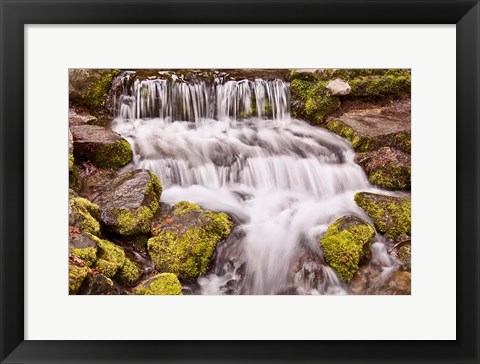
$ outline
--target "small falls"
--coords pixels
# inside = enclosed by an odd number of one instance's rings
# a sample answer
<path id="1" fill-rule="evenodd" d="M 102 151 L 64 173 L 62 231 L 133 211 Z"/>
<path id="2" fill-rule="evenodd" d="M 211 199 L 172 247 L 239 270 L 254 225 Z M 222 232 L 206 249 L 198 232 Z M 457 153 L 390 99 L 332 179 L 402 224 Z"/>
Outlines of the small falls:
<path id="1" fill-rule="evenodd" d="M 349 294 L 349 289 L 323 260 L 319 239 L 333 221 L 346 214 L 356 215 L 368 221 L 368 216 L 355 203 L 353 197 L 357 191 L 378 191 L 369 184 L 363 169 L 354 162 L 354 152 L 349 144 L 339 137 L 323 129 L 314 127 L 302 121 L 290 118 L 290 98 L 289 83 L 280 79 L 246 79 L 234 80 L 217 75 L 185 81 L 173 74 L 141 78 L 130 72 L 117 79 L 114 106 L 117 114 L 112 127 L 132 144 L 134 156 L 131 168 L 145 168 L 151 170 L 162 180 L 164 187 L 162 201 L 172 204 L 184 200 L 198 203 L 204 208 L 228 213 L 237 223 L 227 241 L 218 244 L 211 272 L 186 288 L 187 293 L 200 294 Z M 372 262 L 388 273 L 396 268 L 396 261 L 388 254 L 382 237 L 376 237 L 372 250 Z"/>

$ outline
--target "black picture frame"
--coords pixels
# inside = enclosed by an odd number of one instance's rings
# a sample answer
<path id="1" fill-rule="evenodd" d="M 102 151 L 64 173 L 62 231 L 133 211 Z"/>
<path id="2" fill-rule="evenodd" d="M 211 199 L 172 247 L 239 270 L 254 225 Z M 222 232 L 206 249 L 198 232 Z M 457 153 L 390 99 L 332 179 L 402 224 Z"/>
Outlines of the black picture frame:
<path id="1" fill-rule="evenodd" d="M 0 321 L 1 336 L 0 359 L 2 363 L 138 363 L 142 362 L 203 363 L 219 362 L 232 363 L 314 362 L 323 363 L 364 363 L 371 362 L 394 363 L 479 363 L 479 188 L 480 23 L 480 5 L 478 0 L 408 0 L 341 0 L 275 0 L 232 0 L 228 1 L 200 0 L 155 1 L 85 0 L 78 1 L 58 0 L 41 1 L 31 0 L 0 0 L 1 28 L 1 114 L 0 203 L 1 312 Z M 189 341 L 24 341 L 24 183 L 25 179 L 24 168 L 24 25 L 29 24 L 159 24 L 179 23 L 204 24 L 210 23 L 275 24 L 456 24 L 457 99 L 456 138 L 457 217 L 457 286 L 457 340 L 445 341 Z"/>

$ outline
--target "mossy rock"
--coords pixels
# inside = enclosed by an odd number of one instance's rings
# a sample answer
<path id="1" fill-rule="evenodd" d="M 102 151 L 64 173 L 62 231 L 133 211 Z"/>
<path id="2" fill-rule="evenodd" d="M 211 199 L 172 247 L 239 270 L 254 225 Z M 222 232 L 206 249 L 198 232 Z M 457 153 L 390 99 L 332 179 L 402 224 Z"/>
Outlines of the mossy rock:
<path id="1" fill-rule="evenodd" d="M 158 208 L 162 189 L 162 184 L 154 174 L 147 170 L 135 170 L 120 174 L 112 180 L 98 196 L 94 200 L 100 207 L 102 212 L 101 219 L 102 223 L 108 231 L 127 236 L 131 236 L 149 233 L 151 222 L 154 214 Z"/>
<path id="2" fill-rule="evenodd" d="M 70 126 L 73 137 L 74 156 L 75 160 L 83 162 L 90 162 L 102 168 L 110 168 L 117 169 L 129 163 L 132 158 L 132 150 L 129 143 L 119 135 L 108 128 L 99 126 L 88 125 Z"/>
<path id="3" fill-rule="evenodd" d="M 411 272 L 411 244 L 409 243 L 405 243 L 394 249 L 392 253 L 401 263 L 401 266 L 402 270 Z"/>
<path id="4" fill-rule="evenodd" d="M 100 225 L 99 221 L 101 215 L 99 207 L 95 204 L 86 199 L 79 197 L 74 197 L 69 199 L 69 225 L 77 228 L 84 232 L 99 236 L 100 232 Z"/>
<path id="5" fill-rule="evenodd" d="M 148 251 L 158 271 L 174 273 L 181 279 L 189 280 L 207 273 L 217 244 L 229 235 L 233 224 L 229 217 L 225 213 L 202 210 L 199 206 L 184 202 L 180 202 L 164 213 L 157 214 L 152 225 L 152 234 L 155 236 L 148 240 Z"/>
<path id="6" fill-rule="evenodd" d="M 92 235 L 87 233 L 82 232 L 78 233 L 74 233 L 70 232 L 69 239 L 69 246 L 70 254 L 84 261 L 87 267 L 92 267 L 97 259 L 97 249 L 96 238 L 92 238 Z"/>
<path id="7" fill-rule="evenodd" d="M 116 275 L 116 279 L 124 285 L 129 287 L 133 286 L 138 283 L 141 278 L 143 274 L 142 269 L 134 262 L 128 258 L 126 258 L 122 267 L 118 271 Z"/>
<path id="8" fill-rule="evenodd" d="M 75 163 L 73 154 L 69 154 L 69 188 L 74 189 L 72 190 L 77 190 L 79 187 L 78 169 Z"/>
<path id="9" fill-rule="evenodd" d="M 392 147 L 410 154 L 411 144 L 411 136 L 410 131 L 403 131 L 378 135 L 362 135 L 346 123 L 337 119 L 332 119 L 327 122 L 325 127 L 330 131 L 346 139 L 352 143 L 352 147 L 358 152 L 374 151 L 383 147 Z"/>
<path id="10" fill-rule="evenodd" d="M 370 252 L 371 244 L 375 236 L 375 230 L 372 226 L 356 216 L 345 216 L 338 219 L 328 228 L 326 234 L 319 240 L 321 245 L 326 263 L 330 265 L 344 281 L 350 281 L 361 264 L 367 261 L 370 257 Z"/>
<path id="11" fill-rule="evenodd" d="M 337 97 L 330 95 L 326 88 L 327 82 L 323 81 L 309 81 L 296 78 L 291 81 L 292 116 L 295 117 L 304 119 L 315 125 L 320 125 L 325 121 L 325 117 L 337 110 L 340 106 L 340 101 Z"/>
<path id="12" fill-rule="evenodd" d="M 82 284 L 88 273 L 88 268 L 85 266 L 81 266 L 69 263 L 69 295 L 73 295 L 77 294 L 78 291 L 82 285 Z"/>
<path id="13" fill-rule="evenodd" d="M 408 198 L 389 196 L 365 192 L 361 192 L 356 194 L 354 199 L 358 206 L 365 210 L 368 215 L 372 220 L 377 230 L 381 233 L 385 234 L 385 237 L 393 241 L 411 236 L 411 202 Z"/>
<path id="14" fill-rule="evenodd" d="M 95 242 L 97 246 L 97 258 L 94 267 L 104 274 L 106 277 L 110 278 L 114 276 L 119 269 L 123 267 L 126 258 L 124 250 L 122 248 L 107 240 L 101 239 L 95 236 L 91 235 L 90 236 Z"/>
<path id="15" fill-rule="evenodd" d="M 140 284 L 135 290 L 135 295 L 182 295 L 182 287 L 176 275 L 172 273 L 162 273 L 148 279 Z"/>
<path id="16" fill-rule="evenodd" d="M 390 190 L 409 190 L 411 186 L 411 159 L 409 155 L 405 153 L 389 147 L 383 147 L 376 151 L 360 153 L 355 156 L 355 161 L 363 166 L 369 178 L 370 183 Z"/>
<path id="17" fill-rule="evenodd" d="M 411 86 L 411 76 L 408 74 L 387 74 L 380 76 L 370 76 L 351 79 L 349 83 L 351 87 L 351 97 L 356 97 L 374 99 L 382 99 L 390 97 L 399 97 L 410 94 Z"/>
<path id="18" fill-rule="evenodd" d="M 120 293 L 119 289 L 117 288 L 112 280 L 101 273 L 90 271 L 87 275 L 80 289 L 77 294 L 82 295 L 116 295 Z"/>
<path id="19" fill-rule="evenodd" d="M 104 113 L 108 97 L 108 93 L 114 77 L 119 74 L 119 71 L 115 69 L 69 69 L 69 101 L 71 106 L 82 106 L 87 108 L 94 115 L 96 115 Z"/>

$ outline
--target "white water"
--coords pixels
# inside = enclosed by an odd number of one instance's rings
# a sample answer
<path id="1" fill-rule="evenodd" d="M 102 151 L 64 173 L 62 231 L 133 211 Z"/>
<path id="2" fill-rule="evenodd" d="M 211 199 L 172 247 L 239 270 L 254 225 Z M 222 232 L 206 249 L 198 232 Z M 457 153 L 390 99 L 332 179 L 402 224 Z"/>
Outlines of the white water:
<path id="1" fill-rule="evenodd" d="M 229 238 L 218 246 L 212 271 L 191 287 L 192 293 L 211 294 L 284 294 L 289 293 L 312 294 L 345 294 L 349 291 L 332 269 L 325 265 L 318 240 L 332 222 L 343 215 L 354 214 L 368 221 L 368 216 L 355 204 L 353 197 L 356 192 L 372 190 L 362 169 L 354 161 L 354 152 L 344 140 L 329 132 L 289 118 L 289 84 L 279 80 L 229 81 L 183 83 L 154 79 L 134 82 L 130 90 L 125 90 L 117 101 L 119 115 L 113 123 L 113 129 L 129 140 L 134 150 L 133 168 L 146 168 L 155 173 L 164 183 L 163 201 L 171 204 L 184 200 L 195 202 L 208 209 L 227 212 L 236 220 L 236 226 Z M 384 267 L 385 275 L 395 269 L 396 263 L 387 253 L 382 238 L 378 236 L 372 247 L 372 263 Z M 257 110 L 252 111 L 253 102 Z"/>

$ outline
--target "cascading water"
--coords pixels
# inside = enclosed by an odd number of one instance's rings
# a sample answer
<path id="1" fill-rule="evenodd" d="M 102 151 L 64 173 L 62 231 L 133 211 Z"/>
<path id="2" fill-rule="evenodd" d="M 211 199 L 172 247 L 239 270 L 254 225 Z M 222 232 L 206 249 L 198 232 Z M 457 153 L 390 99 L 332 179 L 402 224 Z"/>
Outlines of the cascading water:
<path id="1" fill-rule="evenodd" d="M 134 152 L 133 167 L 150 169 L 162 180 L 164 187 L 162 201 L 173 204 L 183 200 L 199 203 L 203 208 L 229 213 L 237 223 L 229 238 L 218 246 L 211 272 L 187 288 L 193 294 L 344 294 L 349 292 L 348 288 L 324 262 L 318 240 L 333 221 L 343 215 L 354 214 L 368 221 L 368 216 L 355 203 L 353 197 L 357 191 L 376 191 L 369 183 L 361 167 L 354 163 L 354 152 L 346 142 L 330 132 L 289 117 L 289 83 L 278 79 L 228 80 L 216 76 L 213 80 L 196 80 L 185 82 L 174 75 L 168 78 L 152 77 L 142 80 L 129 73 L 121 78 L 121 88 L 115 99 L 115 108 L 118 113 L 112 128 L 131 142 Z M 397 263 L 386 251 L 383 237 L 377 236 L 372 248 L 372 263 L 383 269 L 384 278 L 396 269 Z"/>

